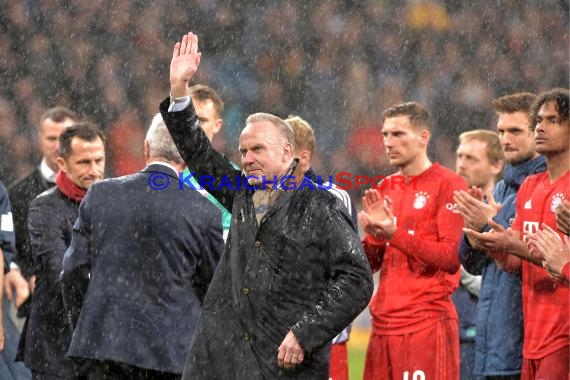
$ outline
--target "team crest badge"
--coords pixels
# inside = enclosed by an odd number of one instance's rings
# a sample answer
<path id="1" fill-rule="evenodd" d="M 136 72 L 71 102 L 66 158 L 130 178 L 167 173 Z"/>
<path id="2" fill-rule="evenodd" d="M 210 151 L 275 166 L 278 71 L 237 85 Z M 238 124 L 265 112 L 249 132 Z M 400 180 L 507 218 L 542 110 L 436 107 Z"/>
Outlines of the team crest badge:
<path id="1" fill-rule="evenodd" d="M 552 212 L 556 212 L 556 208 L 564 201 L 565 197 L 563 193 L 555 193 L 557 194 L 553 195 L 551 205 L 551 210 Z"/>
<path id="2" fill-rule="evenodd" d="M 429 200 L 429 195 L 425 192 L 422 192 L 422 191 L 415 194 L 415 198 L 413 204 L 414 209 L 422 209 L 427 203 L 428 198 Z"/>

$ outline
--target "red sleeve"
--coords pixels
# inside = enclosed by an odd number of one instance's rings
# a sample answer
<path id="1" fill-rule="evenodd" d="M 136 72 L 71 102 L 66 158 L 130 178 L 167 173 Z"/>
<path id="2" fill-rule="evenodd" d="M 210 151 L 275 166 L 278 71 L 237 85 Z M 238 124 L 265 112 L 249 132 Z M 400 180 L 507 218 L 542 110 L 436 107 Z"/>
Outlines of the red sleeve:
<path id="1" fill-rule="evenodd" d="M 459 213 L 454 212 L 454 207 L 446 207 L 449 205 L 454 206 L 453 191 L 467 187 L 461 182 L 455 181 L 451 177 L 446 185 L 442 186 L 440 195 L 438 199 L 438 209 L 436 218 L 438 234 L 438 241 L 430 241 L 418 236 L 411 235 L 401 228 L 397 228 L 389 244 L 408 255 L 417 259 L 426 265 L 434 267 L 453 274 L 459 270 L 460 265 L 458 253 L 459 243 L 462 237 L 463 219 Z"/>
<path id="2" fill-rule="evenodd" d="M 367 257 L 373 273 L 377 271 L 381 268 L 386 247 L 387 240 L 377 238 L 367 233 L 362 242 L 364 249 L 365 253 Z"/>

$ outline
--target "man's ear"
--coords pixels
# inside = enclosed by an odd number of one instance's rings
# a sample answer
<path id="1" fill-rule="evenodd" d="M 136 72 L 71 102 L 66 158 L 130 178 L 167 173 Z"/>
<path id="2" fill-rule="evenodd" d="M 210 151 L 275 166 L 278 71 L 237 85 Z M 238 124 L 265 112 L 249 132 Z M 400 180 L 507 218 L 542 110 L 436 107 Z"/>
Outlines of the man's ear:
<path id="1" fill-rule="evenodd" d="M 213 135 L 215 135 L 222 129 L 223 125 L 223 119 L 219 118 L 215 120 L 213 130 L 212 128 Z"/>
<path id="2" fill-rule="evenodd" d="M 149 163 L 148 162 L 148 160 L 150 156 L 150 149 L 149 144 L 147 140 L 144 140 L 143 146 L 144 148 L 144 154 L 145 162 Z"/>
<path id="3" fill-rule="evenodd" d="M 65 160 L 60 156 L 59 155 L 56 159 L 56 162 L 60 171 L 67 172 L 67 169 L 65 164 Z"/>
<path id="4" fill-rule="evenodd" d="M 305 162 L 309 163 L 311 160 L 311 155 L 309 151 L 307 150 L 303 150 L 299 152 L 298 151 L 298 155 L 299 159 Z"/>
<path id="5" fill-rule="evenodd" d="M 504 165 L 504 161 L 503 160 L 499 160 L 493 164 L 492 165 L 492 170 L 495 177 L 503 170 Z"/>
<path id="6" fill-rule="evenodd" d="M 306 150 L 296 151 L 296 156 L 299 160 L 299 164 L 302 168 L 304 173 L 305 172 L 310 168 L 311 164 L 311 155 L 310 151 Z"/>
<path id="7" fill-rule="evenodd" d="M 284 144 L 282 161 L 283 162 L 289 161 L 293 156 L 293 148 L 292 144 L 288 143 Z"/>
<path id="8" fill-rule="evenodd" d="M 423 129 L 420 133 L 420 140 L 423 146 L 427 146 L 428 145 L 431 134 L 430 134 L 429 130 L 425 129 Z"/>

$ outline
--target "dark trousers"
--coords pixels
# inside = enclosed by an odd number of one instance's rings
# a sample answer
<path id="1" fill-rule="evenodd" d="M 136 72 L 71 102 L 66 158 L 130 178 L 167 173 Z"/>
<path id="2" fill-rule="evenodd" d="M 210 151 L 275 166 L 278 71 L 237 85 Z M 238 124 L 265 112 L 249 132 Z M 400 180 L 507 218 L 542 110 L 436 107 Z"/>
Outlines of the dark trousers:
<path id="1" fill-rule="evenodd" d="M 49 374 L 32 370 L 32 380 L 86 380 L 84 377 L 80 376 L 66 377 Z"/>
<path id="2" fill-rule="evenodd" d="M 176 374 L 146 369 L 122 363 L 109 361 L 96 361 L 94 360 L 89 362 L 86 379 L 89 380 L 181 380 L 181 374 Z"/>
<path id="3" fill-rule="evenodd" d="M 10 309 L 14 307 L 12 301 L 6 300 L 2 302 L 2 314 L 4 329 L 4 351 L 0 353 L 0 379 L 5 380 L 30 380 L 32 377 L 30 370 L 24 366 L 24 363 L 15 361 L 17 354 L 18 346 L 20 339 L 20 333 L 10 317 Z"/>
<path id="4" fill-rule="evenodd" d="M 474 375 L 473 372 L 475 357 L 475 341 L 460 341 L 460 380 L 481 380 L 481 378 Z"/>

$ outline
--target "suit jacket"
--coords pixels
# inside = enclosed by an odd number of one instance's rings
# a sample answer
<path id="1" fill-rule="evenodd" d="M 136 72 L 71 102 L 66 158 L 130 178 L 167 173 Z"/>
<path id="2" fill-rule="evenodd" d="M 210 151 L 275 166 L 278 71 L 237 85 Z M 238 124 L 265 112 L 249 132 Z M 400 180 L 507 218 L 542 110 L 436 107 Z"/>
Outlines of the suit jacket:
<path id="1" fill-rule="evenodd" d="M 29 206 L 36 197 L 54 185 L 44 179 L 38 167 L 28 175 L 18 180 L 9 186 L 8 190 L 13 216 L 16 238 L 16 256 L 14 261 L 18 264 L 24 277 L 28 278 L 32 275 L 33 269 L 33 261 L 30 246 L 30 239 L 28 233 L 27 223 Z"/>
<path id="2" fill-rule="evenodd" d="M 141 172 L 128 176 L 97 182 L 91 186 L 81 205 L 71 244 L 64 257 L 62 282 L 65 304 L 75 328 L 69 352 L 70 357 L 121 362 L 141 368 L 181 374 L 204 297 L 223 250 L 221 212 L 198 192 L 181 185 L 173 171 L 162 165 L 151 165 Z M 156 174 L 170 184 L 165 190 L 153 190 L 150 186 Z"/>
<path id="3" fill-rule="evenodd" d="M 31 299 L 30 313 L 22 332 L 18 359 L 22 359 L 29 368 L 49 374 L 68 377 L 74 376 L 76 372 L 76 366 L 66 355 L 71 339 L 72 330 L 64 310 L 62 293 L 58 278 L 62 268 L 63 257 L 70 244 L 73 225 L 77 217 L 79 202 L 72 200 L 62 193 L 56 186 L 40 194 L 31 204 L 28 213 L 28 224 L 33 260 L 34 274 L 37 278 L 34 292 Z"/>

